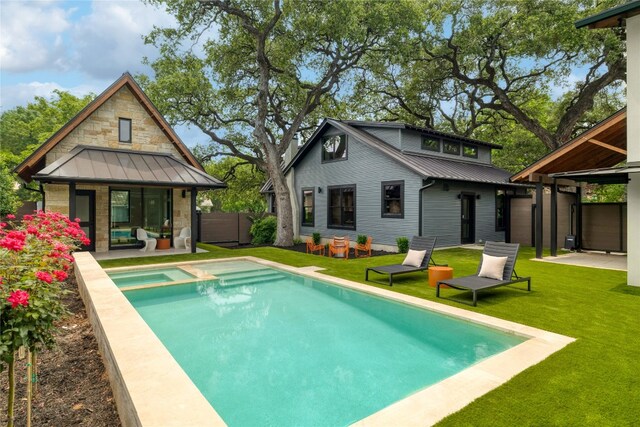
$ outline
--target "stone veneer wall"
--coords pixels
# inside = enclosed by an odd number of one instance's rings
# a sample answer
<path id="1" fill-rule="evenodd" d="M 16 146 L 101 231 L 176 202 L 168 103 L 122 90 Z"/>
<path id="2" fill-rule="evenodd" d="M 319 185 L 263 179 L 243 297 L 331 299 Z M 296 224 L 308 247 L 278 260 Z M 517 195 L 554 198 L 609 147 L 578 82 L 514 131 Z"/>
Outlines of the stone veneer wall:
<path id="1" fill-rule="evenodd" d="M 122 88 L 79 125 L 63 140 L 58 143 L 46 156 L 46 164 L 48 165 L 66 154 L 78 145 L 85 145 L 97 147 L 105 147 L 117 149 L 129 149 L 137 151 L 144 151 L 170 153 L 179 158 L 183 158 L 175 147 L 152 118 L 134 96 L 127 86 Z M 118 141 L 118 132 L 119 118 L 131 119 L 132 129 L 132 143 L 123 143 Z"/>

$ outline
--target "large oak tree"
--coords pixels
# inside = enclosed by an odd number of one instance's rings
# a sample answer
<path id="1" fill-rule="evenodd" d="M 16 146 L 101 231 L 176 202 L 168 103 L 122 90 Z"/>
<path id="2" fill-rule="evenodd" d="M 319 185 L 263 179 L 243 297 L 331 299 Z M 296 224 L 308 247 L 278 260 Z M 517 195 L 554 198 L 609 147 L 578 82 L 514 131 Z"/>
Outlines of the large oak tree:
<path id="1" fill-rule="evenodd" d="M 152 79 L 141 78 L 142 85 L 166 117 L 174 123 L 187 123 L 202 130 L 219 150 L 216 154 L 234 156 L 255 165 L 267 173 L 272 182 L 277 201 L 278 223 L 276 245 L 284 246 L 293 244 L 292 204 L 287 183 L 282 170 L 282 156 L 298 132 L 310 129 L 317 125 L 319 115 L 350 90 L 347 77 L 367 53 L 395 44 L 408 33 L 408 25 L 418 14 L 417 3 L 412 1 L 342 0 L 329 1 L 323 0 L 289 1 L 271 0 L 150 0 L 155 4 L 163 5 L 177 20 L 178 28 L 156 28 L 146 40 L 160 48 L 161 56 L 150 64 L 155 74 Z"/>

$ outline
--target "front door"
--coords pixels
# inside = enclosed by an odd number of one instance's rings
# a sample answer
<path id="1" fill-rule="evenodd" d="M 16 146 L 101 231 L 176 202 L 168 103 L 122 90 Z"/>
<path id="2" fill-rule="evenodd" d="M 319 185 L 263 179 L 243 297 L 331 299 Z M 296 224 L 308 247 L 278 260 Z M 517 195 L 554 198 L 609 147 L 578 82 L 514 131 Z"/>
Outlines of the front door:
<path id="1" fill-rule="evenodd" d="M 76 190 L 76 217 L 80 219 L 80 226 L 90 240 L 90 244 L 86 246 L 82 245 L 80 250 L 87 251 L 95 251 L 95 191 L 91 190 Z"/>
<path id="2" fill-rule="evenodd" d="M 475 242 L 475 194 L 463 194 L 461 196 L 461 244 L 469 244 Z"/>

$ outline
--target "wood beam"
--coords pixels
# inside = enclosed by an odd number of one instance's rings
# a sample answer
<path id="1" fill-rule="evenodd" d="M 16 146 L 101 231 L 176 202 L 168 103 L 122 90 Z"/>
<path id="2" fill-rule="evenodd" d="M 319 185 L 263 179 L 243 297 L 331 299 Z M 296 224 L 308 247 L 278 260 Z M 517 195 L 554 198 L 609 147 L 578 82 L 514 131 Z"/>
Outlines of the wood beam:
<path id="1" fill-rule="evenodd" d="M 591 143 L 605 148 L 616 152 L 622 154 L 626 156 L 627 154 L 627 150 L 620 148 L 604 142 L 592 138 L 587 141 Z"/>

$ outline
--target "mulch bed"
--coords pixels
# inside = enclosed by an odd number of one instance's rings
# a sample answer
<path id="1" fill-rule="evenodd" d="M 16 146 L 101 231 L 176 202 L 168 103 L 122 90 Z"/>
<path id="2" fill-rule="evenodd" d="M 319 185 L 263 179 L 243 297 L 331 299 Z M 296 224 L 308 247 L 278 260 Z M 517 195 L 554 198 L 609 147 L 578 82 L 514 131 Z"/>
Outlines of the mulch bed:
<path id="1" fill-rule="evenodd" d="M 74 280 L 64 285 L 70 292 L 65 297 L 65 302 L 71 314 L 60 323 L 56 337 L 57 347 L 38 354 L 38 394 L 32 403 L 32 426 L 67 426 L 116 427 L 121 425 L 116 409 L 112 393 L 96 341 Z M 15 426 L 26 426 L 26 358 L 16 362 L 16 381 Z M 7 413 L 8 379 L 5 371 L 0 374 L 0 425 L 7 425 Z"/>
<path id="2" fill-rule="evenodd" d="M 306 253 L 306 243 L 301 243 L 292 246 L 286 247 L 279 247 L 280 249 L 284 249 L 293 251 L 297 252 Z M 258 247 L 265 247 L 271 245 L 253 245 L 249 244 L 247 245 L 224 246 L 225 248 L 232 249 L 242 249 Z M 372 250 L 371 257 L 396 254 L 394 252 L 380 251 L 376 250 Z M 349 255 L 349 259 L 350 258 L 354 257 L 354 251 L 352 248 Z M 325 251 L 325 255 L 327 255 L 329 251 Z"/>

